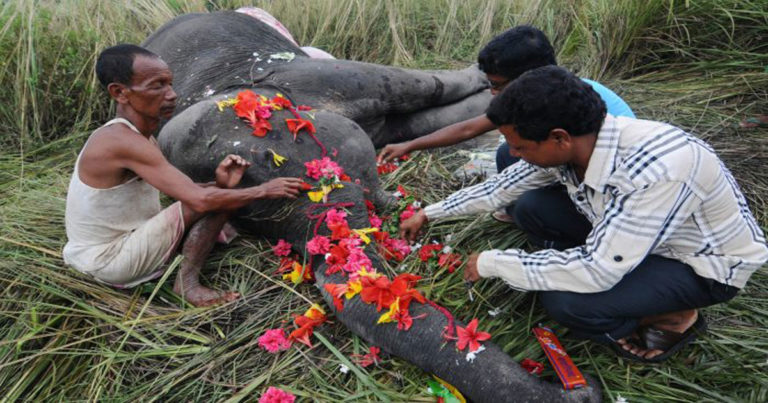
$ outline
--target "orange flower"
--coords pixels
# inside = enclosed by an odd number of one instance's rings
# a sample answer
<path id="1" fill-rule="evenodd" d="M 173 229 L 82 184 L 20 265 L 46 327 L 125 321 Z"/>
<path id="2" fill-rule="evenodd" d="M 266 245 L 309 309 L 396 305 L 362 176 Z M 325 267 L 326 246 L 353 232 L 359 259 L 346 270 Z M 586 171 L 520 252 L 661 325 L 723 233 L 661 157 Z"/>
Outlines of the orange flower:
<path id="1" fill-rule="evenodd" d="M 338 311 L 342 312 L 343 308 L 343 301 L 342 296 L 345 295 L 349 288 L 347 284 L 325 284 L 324 287 L 327 292 L 332 296 L 334 305 Z"/>
<path id="2" fill-rule="evenodd" d="M 257 137 L 264 137 L 272 128 L 270 122 L 262 119 L 263 120 L 257 120 L 250 125 L 254 129 L 252 134 Z"/>
<path id="3" fill-rule="evenodd" d="M 291 102 L 280 94 L 278 94 L 270 100 L 271 103 L 276 110 L 280 110 L 285 108 L 289 108 L 293 106 Z"/>
<path id="4" fill-rule="evenodd" d="M 294 320 L 294 324 L 299 327 L 289 334 L 289 340 L 293 341 L 297 341 L 310 347 L 313 347 L 309 338 L 313 333 L 313 329 L 326 321 L 326 317 L 325 313 L 319 305 L 313 304 L 305 313 L 304 315 L 297 315 Z"/>
<path id="5" fill-rule="evenodd" d="M 375 303 L 377 306 L 377 311 L 381 311 L 382 308 L 389 308 L 391 304 L 395 301 L 395 297 L 390 288 L 391 282 L 385 277 L 381 277 L 374 279 L 368 277 L 364 277 L 360 279 L 363 287 L 360 295 L 363 301 L 370 304 Z"/>
<path id="6" fill-rule="evenodd" d="M 316 130 L 314 126 L 311 121 L 301 118 L 296 119 L 286 119 L 286 123 L 289 130 L 294 136 L 294 140 L 295 140 L 300 130 L 305 129 L 311 134 L 315 134 Z"/>
<path id="7" fill-rule="evenodd" d="M 469 344 L 469 352 L 475 352 L 480 346 L 480 341 L 487 341 L 491 336 L 488 332 L 477 331 L 478 321 L 476 318 L 471 320 L 466 328 L 456 326 L 458 335 L 457 348 L 462 351 Z"/>

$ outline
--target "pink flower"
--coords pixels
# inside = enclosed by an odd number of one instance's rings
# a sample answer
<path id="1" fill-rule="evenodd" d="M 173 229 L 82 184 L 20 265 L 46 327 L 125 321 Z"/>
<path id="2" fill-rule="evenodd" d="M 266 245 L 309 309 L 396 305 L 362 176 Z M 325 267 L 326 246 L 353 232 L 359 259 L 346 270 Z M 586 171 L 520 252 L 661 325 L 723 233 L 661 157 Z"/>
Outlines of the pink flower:
<path id="1" fill-rule="evenodd" d="M 291 347 L 291 342 L 286 337 L 284 330 L 281 327 L 276 329 L 268 329 L 263 335 L 258 338 L 258 345 L 262 348 L 273 354 L 282 351 L 286 350 Z"/>
<path id="2" fill-rule="evenodd" d="M 407 241 L 403 239 L 392 239 L 392 241 L 390 245 L 394 250 L 400 253 L 404 256 L 405 256 L 411 253 L 411 249 L 409 245 L 408 241 Z"/>
<path id="3" fill-rule="evenodd" d="M 327 225 L 331 226 L 336 225 L 347 225 L 346 216 L 347 218 L 347 213 L 342 210 L 331 209 L 327 211 L 325 220 Z"/>
<path id="4" fill-rule="evenodd" d="M 290 393 L 280 389 L 273 387 L 269 387 L 266 393 L 265 393 L 259 398 L 258 403 L 294 403 L 296 397 Z"/>
<path id="5" fill-rule="evenodd" d="M 304 164 L 307 169 L 306 175 L 315 180 L 319 180 L 321 177 L 331 179 L 344 175 L 344 169 L 328 157 L 324 157 L 321 159 L 317 159 L 307 162 Z"/>
<path id="6" fill-rule="evenodd" d="M 383 223 L 382 219 L 375 214 L 370 214 L 369 219 L 371 227 L 375 227 L 380 229 Z"/>
<path id="7" fill-rule="evenodd" d="M 326 254 L 330 250 L 331 244 L 330 239 L 327 237 L 319 235 L 315 235 L 306 245 L 307 251 L 311 254 L 315 255 L 322 254 Z"/>
<path id="8" fill-rule="evenodd" d="M 290 255 L 291 251 L 292 244 L 285 241 L 286 240 L 280 239 L 277 244 L 278 245 L 273 246 L 273 251 L 276 256 L 286 256 Z"/>
<path id="9" fill-rule="evenodd" d="M 357 273 L 361 268 L 365 267 L 368 271 L 372 270 L 372 263 L 368 257 L 361 248 L 351 248 L 349 251 L 349 256 L 347 256 L 347 261 L 343 268 L 346 272 L 350 274 L 350 279 L 353 279 L 357 277 Z"/>

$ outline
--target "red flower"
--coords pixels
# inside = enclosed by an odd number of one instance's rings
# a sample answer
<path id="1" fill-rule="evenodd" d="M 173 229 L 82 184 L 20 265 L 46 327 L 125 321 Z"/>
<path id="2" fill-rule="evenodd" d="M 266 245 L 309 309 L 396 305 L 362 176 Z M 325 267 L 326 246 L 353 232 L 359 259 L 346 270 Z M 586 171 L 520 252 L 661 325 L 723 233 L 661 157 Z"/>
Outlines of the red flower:
<path id="1" fill-rule="evenodd" d="M 342 174 L 339 176 L 339 180 L 342 181 L 347 182 L 351 182 L 351 177 L 350 177 L 346 174 Z"/>
<path id="2" fill-rule="evenodd" d="M 412 205 L 408 205 L 405 210 L 401 213 L 399 218 L 401 223 L 402 222 L 410 218 L 415 214 L 415 210 L 413 206 Z"/>
<path id="3" fill-rule="evenodd" d="M 343 309 L 343 300 L 342 298 L 349 288 L 347 284 L 325 284 L 324 287 L 327 292 L 332 296 L 334 305 L 340 313 Z"/>
<path id="4" fill-rule="evenodd" d="M 443 249 L 443 244 L 429 244 L 423 246 L 419 251 L 419 257 L 422 262 L 427 262 L 436 255 L 435 253 Z"/>
<path id="5" fill-rule="evenodd" d="M 326 224 L 331 231 L 331 240 L 338 240 L 349 237 L 352 233 L 348 225 L 347 226 L 346 222 L 342 223 Z"/>
<path id="6" fill-rule="evenodd" d="M 252 134 L 257 137 L 264 137 L 272 128 L 271 124 L 266 120 L 259 120 L 252 122 L 251 127 L 255 130 L 253 130 Z"/>
<path id="7" fill-rule="evenodd" d="M 304 105 L 300 105 L 296 108 L 300 111 L 308 111 L 313 109 L 312 107 Z"/>
<path id="8" fill-rule="evenodd" d="M 364 368 L 373 364 L 378 363 L 381 359 L 378 354 L 381 352 L 380 348 L 373 346 L 369 348 L 369 353 L 361 356 L 359 354 L 354 356 L 359 357 L 358 364 Z"/>
<path id="9" fill-rule="evenodd" d="M 300 189 L 304 191 L 312 190 L 313 186 L 305 182 L 302 182 L 300 185 Z"/>
<path id="10" fill-rule="evenodd" d="M 286 119 L 286 123 L 289 130 L 294 136 L 294 140 L 295 140 L 300 130 L 305 129 L 311 134 L 315 134 L 316 130 L 314 126 L 311 121 L 301 118 L 296 119 Z"/>
<path id="11" fill-rule="evenodd" d="M 461 259 L 461 255 L 453 253 L 442 253 L 438 255 L 438 266 L 447 268 L 449 273 L 453 273 L 462 263 Z"/>
<path id="12" fill-rule="evenodd" d="M 488 332 L 477 331 L 478 321 L 476 318 L 471 320 L 466 328 L 461 327 L 457 327 L 458 338 L 457 345 L 458 350 L 462 350 L 469 345 L 469 352 L 475 352 L 480 346 L 479 342 L 489 340 L 491 336 Z"/>
<path id="13" fill-rule="evenodd" d="M 378 175 L 382 175 L 390 173 L 395 171 L 399 168 L 398 167 L 397 165 L 391 162 L 385 162 L 387 163 L 383 163 L 377 164 L 377 173 Z"/>
<path id="14" fill-rule="evenodd" d="M 281 108 L 289 108 L 293 106 L 291 102 L 288 99 L 278 95 L 271 99 L 271 103 Z"/>
<path id="15" fill-rule="evenodd" d="M 363 288 L 360 294 L 362 300 L 367 303 L 371 304 L 375 303 L 377 306 L 377 311 L 381 311 L 382 308 L 388 308 L 395 301 L 395 296 L 390 289 L 391 282 L 387 278 L 382 276 L 375 279 L 368 277 L 363 277 L 361 281 Z"/>

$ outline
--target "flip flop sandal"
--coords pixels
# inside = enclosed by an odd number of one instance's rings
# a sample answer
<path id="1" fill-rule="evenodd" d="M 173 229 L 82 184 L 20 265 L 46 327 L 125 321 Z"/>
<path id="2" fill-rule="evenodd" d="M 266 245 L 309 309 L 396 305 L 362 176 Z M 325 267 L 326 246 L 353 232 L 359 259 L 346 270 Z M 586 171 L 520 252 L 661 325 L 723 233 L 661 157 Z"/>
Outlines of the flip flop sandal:
<path id="1" fill-rule="evenodd" d="M 696 339 L 700 333 L 704 333 L 707 328 L 706 320 L 700 314 L 695 323 L 684 332 L 681 333 L 648 327 L 644 327 L 638 330 L 638 336 L 644 348 L 660 350 L 664 352 L 652 358 L 646 358 L 638 356 L 624 349 L 617 343 L 611 343 L 611 348 L 621 357 L 639 362 L 648 363 L 659 363 L 666 360 L 687 345 Z"/>

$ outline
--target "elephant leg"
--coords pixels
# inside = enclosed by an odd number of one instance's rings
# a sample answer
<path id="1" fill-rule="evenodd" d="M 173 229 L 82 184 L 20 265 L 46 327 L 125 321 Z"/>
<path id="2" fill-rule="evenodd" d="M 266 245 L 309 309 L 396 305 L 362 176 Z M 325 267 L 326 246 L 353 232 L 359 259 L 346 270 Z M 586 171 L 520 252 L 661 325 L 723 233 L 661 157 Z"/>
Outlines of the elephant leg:
<path id="1" fill-rule="evenodd" d="M 461 70 L 422 71 L 344 60 L 313 59 L 298 57 L 291 62 L 272 67 L 271 74 L 265 74 L 255 83 L 257 86 L 268 85 L 282 89 L 298 102 L 338 113 L 359 122 L 364 120 L 391 114 L 404 114 L 435 106 L 450 104 L 488 88 L 487 81 L 484 74 L 474 66 Z"/>
<path id="2" fill-rule="evenodd" d="M 384 123 L 374 130 L 369 131 L 372 141 L 377 148 L 392 143 L 402 142 L 432 133 L 437 130 L 472 117 L 478 116 L 484 113 L 488 106 L 492 97 L 489 91 L 484 91 L 472 95 L 451 104 L 424 109 L 413 113 L 387 115 Z"/>

